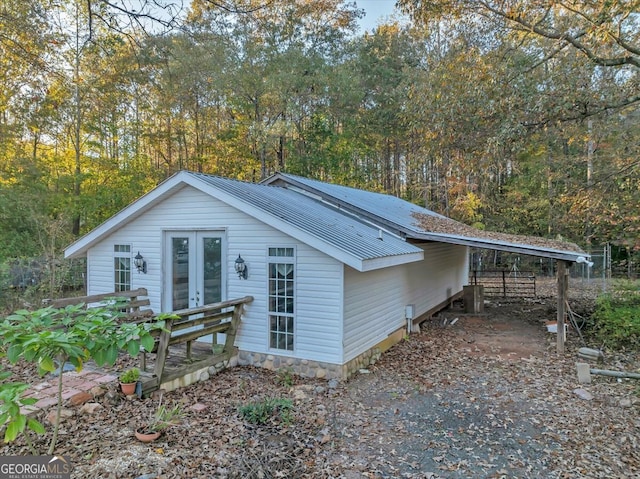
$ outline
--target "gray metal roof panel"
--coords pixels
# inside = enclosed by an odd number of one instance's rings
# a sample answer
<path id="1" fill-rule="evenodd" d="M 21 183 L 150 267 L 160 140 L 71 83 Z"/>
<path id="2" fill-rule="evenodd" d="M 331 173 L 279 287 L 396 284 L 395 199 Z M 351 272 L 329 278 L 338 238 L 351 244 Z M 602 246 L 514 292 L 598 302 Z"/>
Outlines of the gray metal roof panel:
<path id="1" fill-rule="evenodd" d="M 384 234 L 383 240 L 379 240 L 379 229 L 358 219 L 352 215 L 306 195 L 289 189 L 261 184 L 250 183 L 197 173 L 190 173 L 202 181 L 260 209 L 269 214 L 279 218 L 291 225 L 301 229 L 346 252 L 362 260 L 421 252 L 421 249 L 390 234 Z"/>
<path id="2" fill-rule="evenodd" d="M 417 224 L 414 214 L 418 213 L 431 215 L 442 219 L 446 217 L 427 209 L 390 195 L 357 189 L 340 185 L 332 184 L 288 174 L 280 173 L 279 175 L 291 181 L 299 183 L 319 193 L 330 197 L 397 226 L 407 232 L 413 231 L 419 233 L 425 232 Z"/>
<path id="3" fill-rule="evenodd" d="M 572 250 L 567 243 L 567 249 L 561 249 L 530 244 L 514 235 L 503 233 L 496 234 L 502 237 L 487 239 L 483 232 L 478 230 L 477 235 L 472 233 L 463 235 L 452 233 L 444 233 L 431 231 L 422 227 L 416 219 L 416 215 L 426 215 L 445 220 L 452 223 L 458 223 L 456 221 L 427 209 L 393 196 L 332 184 L 284 173 L 278 173 L 272 178 L 277 182 L 279 178 L 291 185 L 300 187 L 312 193 L 320 195 L 327 201 L 335 201 L 356 212 L 362 213 L 367 217 L 379 220 L 387 226 L 410 238 L 421 240 L 440 241 L 484 248 L 497 249 L 569 260 L 574 261 L 581 256 L 588 256 L 585 252 Z M 264 180 L 269 183 L 270 179 Z"/>

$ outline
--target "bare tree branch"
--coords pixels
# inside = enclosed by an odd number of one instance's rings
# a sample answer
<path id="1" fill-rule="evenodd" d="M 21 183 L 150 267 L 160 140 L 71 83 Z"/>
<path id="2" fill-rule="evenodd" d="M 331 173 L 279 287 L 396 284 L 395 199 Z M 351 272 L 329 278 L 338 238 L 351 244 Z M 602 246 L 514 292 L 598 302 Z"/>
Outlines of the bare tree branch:
<path id="1" fill-rule="evenodd" d="M 637 13 L 637 2 L 630 2 L 621 6 L 619 2 L 590 1 L 592 2 L 545 0 L 534 2 L 517 0 L 498 2 L 483 0 L 441 0 L 437 1 L 415 0 L 398 0 L 398 5 L 417 20 L 426 22 L 448 16 L 481 15 L 490 19 L 501 19 L 516 30 L 532 32 L 541 37 L 566 43 L 582 53 L 595 64 L 605 67 L 618 67 L 627 65 L 640 68 L 640 47 L 637 43 L 638 35 L 637 20 L 632 13 Z M 618 53 L 614 51 L 613 45 L 618 47 Z"/>

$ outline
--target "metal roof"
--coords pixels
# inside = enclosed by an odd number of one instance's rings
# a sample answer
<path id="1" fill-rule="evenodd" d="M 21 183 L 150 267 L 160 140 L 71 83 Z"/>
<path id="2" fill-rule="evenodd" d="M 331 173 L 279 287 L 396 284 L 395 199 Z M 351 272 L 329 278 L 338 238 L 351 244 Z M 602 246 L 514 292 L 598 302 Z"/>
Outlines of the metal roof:
<path id="1" fill-rule="evenodd" d="M 410 242 L 431 241 L 500 250 L 572 261 L 582 261 L 589 256 L 577 247 L 546 247 L 538 242 L 527 243 L 522 237 L 500 233 L 490 234 L 477 230 L 396 197 L 279 173 L 258 184 L 245 182 L 182 170 L 64 249 L 66 257 L 80 257 L 104 237 L 136 218 L 174 192 L 188 184 L 223 201 L 361 271 L 415 261 L 423 259 L 423 250 Z M 451 230 L 439 231 L 421 226 L 419 220 L 424 214 L 434 222 L 442 221 L 466 227 L 466 230 Z"/>
<path id="2" fill-rule="evenodd" d="M 305 191 L 339 207 L 345 209 L 385 228 L 407 239 L 442 242 L 481 248 L 499 250 L 571 261 L 581 261 L 589 257 L 586 253 L 568 242 L 566 248 L 550 247 L 527 243 L 523 237 L 502 233 L 492 233 L 490 238 L 484 231 L 474 229 L 422 207 L 392 196 L 319 181 L 283 173 L 277 173 L 264 181 L 265 184 L 276 185 Z M 464 226 L 471 234 L 451 234 L 426 230 L 419 223 L 415 215 L 426 215 Z"/>
<path id="3" fill-rule="evenodd" d="M 420 233 L 425 232 L 418 227 L 414 214 L 419 213 L 426 214 L 445 219 L 446 217 L 424 208 L 393 196 L 319 181 L 283 173 L 278 173 L 262 182 L 266 184 L 298 187 L 327 201 L 333 203 L 337 206 L 362 215 L 382 225 L 402 236 L 411 236 L 411 233 Z"/>
<path id="4" fill-rule="evenodd" d="M 363 260 L 399 255 L 422 253 L 421 249 L 393 235 L 386 233 L 381 236 L 379 228 L 331 205 L 290 189 L 260 184 L 250 183 L 197 173 L 187 173 L 206 183 L 287 223 L 309 233 L 335 247 Z"/>

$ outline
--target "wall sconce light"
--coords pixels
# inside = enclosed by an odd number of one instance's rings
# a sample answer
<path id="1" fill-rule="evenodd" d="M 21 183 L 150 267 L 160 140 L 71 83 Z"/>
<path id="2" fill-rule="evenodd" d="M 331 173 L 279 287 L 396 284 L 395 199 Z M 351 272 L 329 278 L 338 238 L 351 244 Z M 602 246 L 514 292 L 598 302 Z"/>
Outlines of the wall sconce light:
<path id="1" fill-rule="evenodd" d="M 235 261 L 235 270 L 238 275 L 239 279 L 247 279 L 248 272 L 246 262 L 241 258 L 240 253 L 238 257 Z"/>
<path id="2" fill-rule="evenodd" d="M 134 258 L 134 265 L 137 269 L 138 273 L 142 273 L 146 274 L 147 272 L 147 263 L 142 256 L 138 250 L 137 254 Z"/>

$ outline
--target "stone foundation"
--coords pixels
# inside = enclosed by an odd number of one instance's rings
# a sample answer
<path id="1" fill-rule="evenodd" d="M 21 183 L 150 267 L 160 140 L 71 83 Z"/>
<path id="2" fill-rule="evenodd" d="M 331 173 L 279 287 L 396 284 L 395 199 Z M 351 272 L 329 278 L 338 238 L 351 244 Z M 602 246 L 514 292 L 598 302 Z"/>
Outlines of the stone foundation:
<path id="1" fill-rule="evenodd" d="M 295 374 L 308 378 L 333 379 L 333 378 L 342 379 L 342 366 L 340 365 L 310 360 L 287 357 L 270 354 L 239 351 L 238 358 L 238 365 L 243 366 L 249 365 L 259 367 L 274 371 L 283 370 L 288 370 Z"/>
<path id="2" fill-rule="evenodd" d="M 162 383 L 159 388 L 167 392 L 196 383 L 196 382 L 205 381 L 219 372 L 228 367 L 235 367 L 238 363 L 238 356 L 234 356 L 227 361 L 222 361 L 214 365 L 204 367 L 190 373 L 188 373 L 181 377 Z"/>
<path id="3" fill-rule="evenodd" d="M 252 365 L 274 371 L 287 370 L 302 377 L 309 378 L 346 380 L 362 369 L 364 369 L 378 361 L 382 353 L 404 338 L 404 329 L 399 329 L 378 344 L 343 365 L 262 353 L 255 353 L 244 351 L 239 351 L 227 361 L 222 361 L 217 364 L 202 368 L 175 379 L 161 383 L 160 388 L 168 392 L 201 381 L 205 381 L 227 367 Z"/>
<path id="4" fill-rule="evenodd" d="M 271 354 L 239 351 L 237 364 L 242 366 L 249 365 L 276 371 L 283 369 L 303 377 L 310 378 L 347 380 L 361 369 L 364 369 L 373 364 L 380 358 L 381 354 L 403 338 L 404 329 L 400 329 L 392 334 L 386 339 L 343 365 L 303 359 L 299 359 Z"/>
<path id="5" fill-rule="evenodd" d="M 347 379 L 354 375 L 361 369 L 365 369 L 376 362 L 381 356 L 382 352 L 379 346 L 377 346 L 366 351 L 342 366 L 342 379 Z"/>

